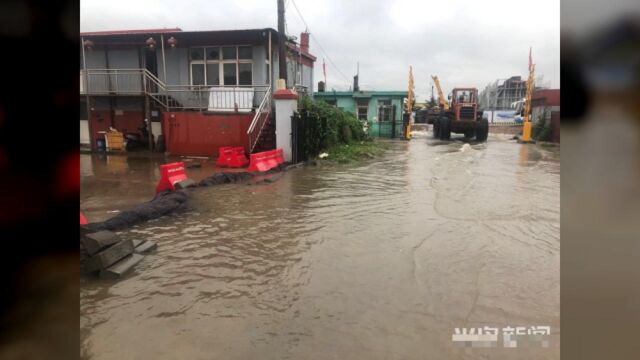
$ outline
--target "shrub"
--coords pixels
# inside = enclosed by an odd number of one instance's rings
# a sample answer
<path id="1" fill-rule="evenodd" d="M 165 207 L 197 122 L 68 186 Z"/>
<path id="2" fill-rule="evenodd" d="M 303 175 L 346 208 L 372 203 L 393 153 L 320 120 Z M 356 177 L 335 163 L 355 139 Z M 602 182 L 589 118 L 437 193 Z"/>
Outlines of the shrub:
<path id="1" fill-rule="evenodd" d="M 538 117 L 538 120 L 535 125 L 532 129 L 532 135 L 531 133 L 532 138 L 538 141 L 551 141 L 551 133 L 552 131 L 551 126 L 551 122 L 546 120 L 546 116 L 542 115 Z"/>
<path id="2" fill-rule="evenodd" d="M 354 141 L 361 141 L 366 139 L 366 134 L 361 123 L 354 114 L 344 111 L 321 100 L 315 101 L 304 94 L 299 104 L 299 112 L 301 117 L 304 118 L 306 130 L 302 141 L 308 157 L 313 157 L 317 155 L 322 151 L 339 144 L 348 144 Z"/>

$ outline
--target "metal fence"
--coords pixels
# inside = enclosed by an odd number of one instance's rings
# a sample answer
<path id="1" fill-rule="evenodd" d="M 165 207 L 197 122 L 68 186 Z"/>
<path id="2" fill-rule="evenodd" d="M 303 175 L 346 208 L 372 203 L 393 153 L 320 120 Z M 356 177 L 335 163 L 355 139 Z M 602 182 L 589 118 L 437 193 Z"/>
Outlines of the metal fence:
<path id="1" fill-rule="evenodd" d="M 503 126 L 522 126 L 523 124 L 523 122 L 492 122 L 494 123 L 489 122 L 489 126 L 494 126 L 498 127 Z"/>

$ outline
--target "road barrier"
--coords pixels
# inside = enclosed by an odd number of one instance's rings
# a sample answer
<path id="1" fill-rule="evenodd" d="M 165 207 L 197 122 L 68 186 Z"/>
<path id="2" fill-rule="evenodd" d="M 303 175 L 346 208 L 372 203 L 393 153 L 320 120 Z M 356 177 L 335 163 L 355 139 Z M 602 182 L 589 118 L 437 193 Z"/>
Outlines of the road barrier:
<path id="1" fill-rule="evenodd" d="M 218 158 L 216 162 L 216 166 L 221 167 L 225 167 L 238 168 L 246 166 L 249 162 L 244 153 L 244 149 L 241 145 L 240 147 L 219 147 L 219 154 Z"/>
<path id="2" fill-rule="evenodd" d="M 187 178 L 185 171 L 184 162 L 176 162 L 174 163 L 164 164 L 160 166 L 161 178 L 156 187 L 156 194 L 164 191 L 169 190 L 173 191 L 177 188 L 182 188 L 187 187 L 195 183 L 191 180 Z"/>
<path id="3" fill-rule="evenodd" d="M 278 149 L 256 153 L 250 155 L 250 164 L 247 171 L 254 172 L 264 172 L 276 167 L 284 162 L 283 151 L 280 147 Z"/>
<path id="4" fill-rule="evenodd" d="M 82 213 L 81 211 L 80 213 L 80 225 L 86 225 L 87 223 L 87 221 L 85 217 Z"/>

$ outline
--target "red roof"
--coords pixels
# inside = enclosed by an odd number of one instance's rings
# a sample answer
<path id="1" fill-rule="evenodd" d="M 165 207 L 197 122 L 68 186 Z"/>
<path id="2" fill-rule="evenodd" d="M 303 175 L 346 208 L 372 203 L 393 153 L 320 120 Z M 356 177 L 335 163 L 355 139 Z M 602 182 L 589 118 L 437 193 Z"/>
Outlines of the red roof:
<path id="1" fill-rule="evenodd" d="M 308 58 L 314 62 L 315 62 L 317 58 L 309 52 L 301 50 L 302 49 L 298 46 L 287 43 L 287 46 L 291 49 L 300 54 Z"/>
<path id="2" fill-rule="evenodd" d="M 79 33 L 82 36 L 100 36 L 117 35 L 140 34 L 163 33 L 169 33 L 180 32 L 183 30 L 180 28 L 163 28 L 161 29 L 138 29 L 122 30 L 106 31 L 84 32 Z"/>

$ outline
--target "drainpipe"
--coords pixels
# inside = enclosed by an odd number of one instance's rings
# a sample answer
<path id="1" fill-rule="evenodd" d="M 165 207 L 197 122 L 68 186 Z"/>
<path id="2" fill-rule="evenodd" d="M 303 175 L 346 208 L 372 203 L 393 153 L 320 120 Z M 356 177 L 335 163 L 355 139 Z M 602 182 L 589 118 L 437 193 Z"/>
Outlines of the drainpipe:
<path id="1" fill-rule="evenodd" d="M 84 43 L 84 39 L 82 36 L 81 40 L 82 52 L 83 68 L 85 75 L 85 84 L 84 88 L 85 92 L 86 110 L 90 143 L 90 147 L 93 151 L 95 147 L 94 144 L 92 131 L 91 116 L 90 104 L 89 93 L 89 88 L 88 73 L 86 64 L 85 49 Z"/>
<path id="2" fill-rule="evenodd" d="M 152 125 L 150 113 L 150 105 L 149 96 L 145 91 L 145 119 L 147 120 L 148 142 L 148 146 L 150 151 L 152 151 L 154 146 L 153 142 Z"/>
<path id="3" fill-rule="evenodd" d="M 269 45 L 268 43 L 269 51 L 269 78 L 269 83 L 271 87 L 271 92 L 273 93 L 275 86 L 274 88 L 273 81 L 273 77 L 272 58 L 272 44 L 271 31 L 269 31 Z"/>
<path id="4" fill-rule="evenodd" d="M 166 70 L 165 49 L 164 51 L 164 41 L 163 34 L 161 34 L 161 46 L 162 54 L 163 68 L 163 72 L 164 78 L 163 80 L 165 84 L 168 84 Z"/>
<path id="5" fill-rule="evenodd" d="M 143 107 L 144 115 L 144 119 L 146 123 L 148 135 L 148 144 L 149 150 L 153 150 L 152 137 L 152 129 L 150 115 L 150 107 L 148 91 L 149 91 L 149 84 L 147 84 L 147 79 L 146 74 L 143 78 L 143 92 L 144 102 Z M 145 57 L 146 60 L 146 54 Z"/>

